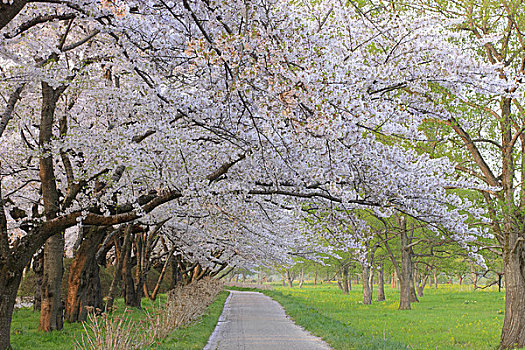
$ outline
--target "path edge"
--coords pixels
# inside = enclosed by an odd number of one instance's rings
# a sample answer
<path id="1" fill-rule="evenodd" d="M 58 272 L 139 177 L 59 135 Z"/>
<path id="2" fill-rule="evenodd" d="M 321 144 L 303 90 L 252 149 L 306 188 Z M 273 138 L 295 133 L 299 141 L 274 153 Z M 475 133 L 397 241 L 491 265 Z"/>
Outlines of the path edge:
<path id="1" fill-rule="evenodd" d="M 219 339 L 220 327 L 221 323 L 225 322 L 225 313 L 230 302 L 233 293 L 232 292 L 228 290 L 229 294 L 224 304 L 222 312 L 217 321 L 216 327 L 215 328 L 209 338 L 207 343 L 203 349 L 204 350 L 215 350 L 218 344 L 217 340 Z M 212 347 L 215 346 L 215 348 Z"/>

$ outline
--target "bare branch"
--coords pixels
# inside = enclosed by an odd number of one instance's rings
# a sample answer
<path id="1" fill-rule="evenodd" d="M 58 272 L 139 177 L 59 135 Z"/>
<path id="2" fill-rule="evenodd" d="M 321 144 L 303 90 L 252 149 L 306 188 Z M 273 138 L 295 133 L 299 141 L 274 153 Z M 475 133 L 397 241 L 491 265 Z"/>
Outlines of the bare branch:
<path id="1" fill-rule="evenodd" d="M 9 99 L 7 102 L 7 105 L 5 110 L 1 117 L 0 122 L 0 137 L 1 137 L 6 128 L 8 123 L 11 119 L 13 115 L 14 109 L 16 104 L 20 98 L 20 96 L 25 86 L 25 82 L 23 84 L 19 86 L 14 90 Z"/>

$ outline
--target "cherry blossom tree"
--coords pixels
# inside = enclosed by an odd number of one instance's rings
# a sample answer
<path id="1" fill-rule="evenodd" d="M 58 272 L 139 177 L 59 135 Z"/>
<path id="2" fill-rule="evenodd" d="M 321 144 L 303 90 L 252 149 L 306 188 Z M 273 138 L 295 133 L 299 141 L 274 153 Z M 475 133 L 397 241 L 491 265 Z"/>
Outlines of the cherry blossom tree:
<path id="1" fill-rule="evenodd" d="M 438 13 L 457 22 L 452 27 L 459 33 L 466 35 L 458 42 L 464 50 L 492 65 L 504 84 L 504 88 L 491 94 L 478 94 L 476 90 L 466 87 L 461 90 L 452 91 L 446 86 L 441 86 L 441 98 L 435 98 L 436 103 L 443 103 L 452 114 L 446 119 L 429 117 L 429 127 L 434 130 L 429 153 L 436 157 L 445 155 L 458 161 L 456 170 L 473 181 L 481 181 L 494 189 L 479 189 L 479 195 L 484 203 L 479 206 L 487 210 L 495 240 L 483 248 L 502 256 L 506 285 L 505 318 L 502 331 L 500 348 L 504 349 L 525 346 L 525 319 L 521 311 L 525 302 L 523 270 L 523 245 L 522 228 L 525 193 L 523 185 L 524 166 L 523 87 L 522 81 L 524 72 L 523 45 L 523 4 L 519 1 L 505 1 L 488 3 L 477 1 L 448 2 L 436 1 L 419 1 L 407 3 L 397 2 L 397 10 L 401 11 L 407 7 L 422 13 Z M 442 146 L 438 139 L 446 141 L 446 148 Z"/>
<path id="2" fill-rule="evenodd" d="M 358 249 L 370 227 L 353 212 L 364 207 L 385 218 L 398 211 L 425 221 L 437 233 L 451 235 L 465 247 L 484 231 L 468 225 L 468 217 L 483 221 L 483 213 L 469 201 L 445 190 L 450 187 L 493 190 L 485 184 L 454 177 L 455 164 L 446 159 L 434 159 L 388 140 L 387 136 L 413 140 L 426 137 L 418 128 L 429 116 L 448 121 L 455 114 L 432 100 L 441 95 L 433 89 L 438 84 L 458 94 L 468 85 L 483 95 L 502 88 L 492 66 L 479 63 L 456 44 L 463 37 L 450 31 L 442 18 L 411 13 L 370 13 L 352 3 L 302 2 L 185 1 L 177 2 L 150 2 L 62 1 L 31 3 L 16 1 L 0 5 L 2 88 L 7 97 L 1 125 L 2 182 L 0 294 L 8 296 L 0 302 L 0 349 L 9 348 L 9 326 L 15 297 L 23 268 L 47 239 L 48 262 L 61 260 L 63 230 L 74 226 L 107 232 L 140 218 L 152 225 L 168 219 L 165 231 L 187 253 L 203 264 L 246 264 L 272 260 L 290 261 L 290 254 L 311 254 L 318 250 L 305 235 L 304 220 L 312 203 L 355 226 L 351 241 Z M 49 307 L 42 314 L 41 329 L 60 328 L 61 317 L 56 293 L 47 293 Z M 219 262 L 213 254 L 220 250 Z"/>

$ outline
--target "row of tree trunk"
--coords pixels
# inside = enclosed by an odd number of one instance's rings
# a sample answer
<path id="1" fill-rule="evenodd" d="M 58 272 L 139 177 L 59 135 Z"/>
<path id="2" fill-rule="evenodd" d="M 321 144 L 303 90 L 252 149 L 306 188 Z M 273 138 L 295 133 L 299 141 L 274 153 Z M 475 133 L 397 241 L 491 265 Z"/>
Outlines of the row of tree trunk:
<path id="1" fill-rule="evenodd" d="M 140 308 L 143 296 L 155 300 L 167 271 L 171 266 L 172 280 L 171 287 L 178 285 L 185 285 L 208 276 L 216 276 L 225 266 L 216 269 L 202 268 L 200 264 L 191 263 L 175 252 L 176 245 L 169 249 L 164 237 L 159 236 L 155 229 L 151 230 L 140 226 L 131 224 L 109 232 L 107 227 L 83 226 L 79 234 L 79 240 L 70 269 L 64 307 L 60 293 L 63 268 L 62 266 L 63 250 L 55 251 L 53 255 L 46 255 L 45 248 L 43 259 L 49 263 L 44 263 L 43 270 L 42 287 L 37 289 L 35 295 L 35 309 L 41 304 L 41 329 L 46 331 L 62 329 L 63 317 L 69 322 L 86 321 L 89 310 L 101 311 L 112 309 L 115 298 L 122 294 L 126 306 Z M 104 305 L 100 279 L 100 265 L 106 266 L 108 252 L 112 252 L 114 273 L 105 305 Z M 153 267 L 160 273 L 152 291 L 148 290 L 145 277 Z M 153 251 L 159 242 L 163 244 L 162 254 L 152 258 Z M 33 263 L 34 269 L 38 272 L 41 262 L 38 258 Z"/>

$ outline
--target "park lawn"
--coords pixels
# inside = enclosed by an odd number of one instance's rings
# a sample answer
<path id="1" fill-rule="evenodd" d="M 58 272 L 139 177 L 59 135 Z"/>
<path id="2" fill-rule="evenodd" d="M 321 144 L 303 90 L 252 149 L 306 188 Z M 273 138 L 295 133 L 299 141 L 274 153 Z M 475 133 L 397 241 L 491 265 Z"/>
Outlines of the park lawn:
<path id="1" fill-rule="evenodd" d="M 21 309 L 14 312 L 11 330 L 11 344 L 14 350 L 40 350 L 44 349 L 63 350 L 70 350 L 75 348 L 75 338 L 79 339 L 84 330 L 82 324 L 78 323 L 71 324 L 66 322 L 62 331 L 49 332 L 49 333 L 38 331 L 39 313 L 33 312 L 32 309 Z M 192 347 L 187 344 L 199 344 L 200 350 L 205 345 L 209 336 L 213 331 L 221 312 L 228 293 L 226 292 L 221 292 L 218 297 L 210 306 L 207 313 L 200 319 L 191 325 L 174 331 L 169 337 L 162 341 L 152 349 L 196 349 L 199 347 Z M 127 312 L 130 318 L 137 321 L 144 320 L 146 316 L 144 310 L 150 310 L 153 302 L 147 299 L 142 299 L 142 304 L 143 310 L 132 308 L 126 309 L 121 298 L 115 302 L 117 308 L 116 313 L 121 314 Z M 165 295 L 159 296 L 161 302 L 165 301 Z"/>
<path id="2" fill-rule="evenodd" d="M 441 349 L 497 349 L 504 316 L 504 292 L 478 290 L 474 292 L 465 286 L 441 285 L 437 290 L 426 288 L 420 303 L 413 303 L 412 310 L 402 311 L 397 310 L 400 291 L 386 287 L 386 302 L 374 301 L 372 305 L 363 305 L 360 286 L 355 286 L 348 296 L 344 296 L 336 285 L 325 285 L 319 286 L 307 285 L 300 289 L 296 287 L 290 288 L 277 287 L 272 291 L 262 291 L 282 304 L 290 316 L 300 325 L 326 340 L 336 349 Z M 374 299 L 377 299 L 377 290 L 374 290 Z"/>

